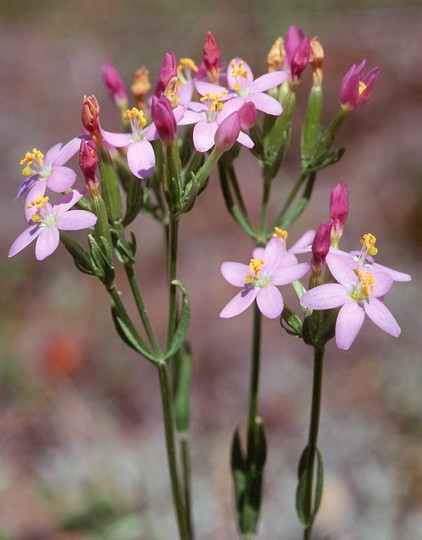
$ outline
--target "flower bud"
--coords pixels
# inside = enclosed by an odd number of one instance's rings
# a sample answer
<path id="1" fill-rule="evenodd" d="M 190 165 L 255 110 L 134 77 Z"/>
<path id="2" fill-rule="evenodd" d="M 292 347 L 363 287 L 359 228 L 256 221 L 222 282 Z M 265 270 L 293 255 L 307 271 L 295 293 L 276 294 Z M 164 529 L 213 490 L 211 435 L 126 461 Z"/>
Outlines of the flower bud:
<path id="1" fill-rule="evenodd" d="M 151 104 L 151 112 L 152 118 L 161 140 L 165 143 L 170 143 L 175 139 L 177 131 L 177 126 L 176 121 L 171 104 L 165 95 L 163 95 L 159 98 L 153 96 Z"/>
<path id="2" fill-rule="evenodd" d="M 166 87 L 163 95 L 168 99 L 173 109 L 177 107 L 179 104 L 180 100 L 178 90 L 178 78 L 176 77 L 172 77 L 168 83 Z"/>
<path id="3" fill-rule="evenodd" d="M 154 92 L 155 96 L 160 97 L 164 92 L 169 82 L 172 77 L 177 77 L 177 67 L 176 56 L 174 52 L 166 53 L 161 67 L 156 87 Z"/>
<path id="4" fill-rule="evenodd" d="M 315 235 L 312 245 L 312 253 L 311 268 L 312 272 L 311 279 L 310 288 L 322 283 L 322 270 L 325 264 L 325 261 L 330 249 L 330 238 L 332 223 L 328 223 L 322 224 L 321 223 Z"/>
<path id="5" fill-rule="evenodd" d="M 221 56 L 219 47 L 212 33 L 213 32 L 208 31 L 206 35 L 203 51 L 203 62 L 208 76 L 211 81 L 216 84 L 219 82 L 220 69 L 219 65 Z"/>
<path id="6" fill-rule="evenodd" d="M 290 67 L 291 62 L 295 53 L 303 40 L 305 35 L 302 29 L 291 25 L 286 33 L 285 44 L 286 61 L 288 66 Z"/>
<path id="7" fill-rule="evenodd" d="M 82 139 L 80 147 L 79 156 L 79 164 L 82 171 L 84 175 L 86 181 L 91 181 L 95 179 L 96 170 L 99 161 L 94 142 L 90 140 L 88 141 Z"/>
<path id="8" fill-rule="evenodd" d="M 284 41 L 282 37 L 278 37 L 275 41 L 267 55 L 267 68 L 268 72 L 272 72 L 280 70 L 284 60 L 285 56 Z"/>
<path id="9" fill-rule="evenodd" d="M 143 66 L 137 70 L 136 70 L 133 81 L 131 87 L 131 91 L 137 103 L 138 108 L 144 110 L 146 109 L 146 101 L 145 97 L 151 89 L 151 85 L 149 75 L 149 70 Z"/>
<path id="10" fill-rule="evenodd" d="M 84 96 L 82 108 L 82 121 L 83 125 L 88 132 L 94 140 L 102 140 L 102 137 L 99 122 L 99 116 L 100 108 L 97 100 L 94 95 L 88 97 Z"/>
<path id="11" fill-rule="evenodd" d="M 291 61 L 291 69 L 292 79 L 295 83 L 300 80 L 302 73 L 308 64 L 309 63 L 310 49 L 310 37 L 305 36 L 294 54 Z"/>
<path id="12" fill-rule="evenodd" d="M 380 72 L 380 68 L 376 67 L 365 74 L 366 66 L 367 63 L 365 59 L 357 66 L 354 64 L 347 72 L 341 81 L 340 90 L 340 102 L 344 110 L 352 110 L 364 104 L 370 97 Z"/>
<path id="13" fill-rule="evenodd" d="M 122 108 L 127 108 L 127 96 L 125 88 L 124 83 L 119 73 L 112 63 L 107 62 L 103 64 L 102 70 L 104 82 L 107 89 L 111 97 L 116 104 L 117 105 Z"/>
<path id="14" fill-rule="evenodd" d="M 323 74 L 322 65 L 323 67 L 324 52 L 321 44 L 318 37 L 313 37 L 310 41 L 310 47 L 309 62 L 312 67 L 313 71 L 313 87 L 320 87 L 322 84 Z"/>
<path id="15" fill-rule="evenodd" d="M 333 247 L 337 247 L 343 232 L 344 226 L 348 216 L 349 210 L 347 185 L 340 183 L 334 187 L 331 193 L 330 202 L 330 218 L 332 223 L 331 238 L 331 244 Z"/>
<path id="16" fill-rule="evenodd" d="M 251 102 L 246 102 L 238 111 L 240 122 L 241 129 L 247 131 L 253 126 L 254 126 L 257 120 L 257 110 L 255 105 Z"/>
<path id="17" fill-rule="evenodd" d="M 222 153 L 228 151 L 236 142 L 240 132 L 240 120 L 239 113 L 235 111 L 225 118 L 218 127 L 214 136 L 215 148 Z"/>

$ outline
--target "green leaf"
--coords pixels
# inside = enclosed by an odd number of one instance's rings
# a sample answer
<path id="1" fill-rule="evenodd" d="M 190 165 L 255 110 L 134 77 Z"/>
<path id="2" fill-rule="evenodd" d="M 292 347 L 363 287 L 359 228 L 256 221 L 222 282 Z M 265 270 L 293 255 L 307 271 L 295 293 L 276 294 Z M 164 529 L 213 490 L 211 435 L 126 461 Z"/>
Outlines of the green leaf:
<path id="1" fill-rule="evenodd" d="M 185 344 L 183 348 L 174 358 L 174 376 L 175 380 L 174 401 L 175 421 L 178 432 L 188 432 L 190 423 L 190 392 L 192 373 L 192 355 L 189 347 Z"/>
<path id="2" fill-rule="evenodd" d="M 100 238 L 101 245 L 97 242 L 93 236 L 89 234 L 88 239 L 92 261 L 95 267 L 95 273 L 106 286 L 111 284 L 114 280 L 115 273 L 114 268 L 111 263 L 111 247 L 105 237 Z"/>
<path id="3" fill-rule="evenodd" d="M 280 323 L 283 329 L 290 335 L 297 337 L 302 337 L 302 321 L 298 315 L 286 306 L 285 305 L 282 314 L 280 318 Z M 286 323 L 289 328 L 288 328 L 283 324 Z"/>
<path id="4" fill-rule="evenodd" d="M 318 448 L 315 449 L 316 463 L 317 467 L 316 472 L 316 481 L 315 490 L 311 495 L 311 504 L 309 508 L 309 491 L 313 483 L 313 467 L 312 460 L 314 459 L 309 456 L 309 447 L 307 446 L 304 450 L 301 456 L 298 469 L 298 473 L 299 481 L 296 493 L 296 510 L 300 521 L 305 528 L 311 527 L 313 523 L 321 502 L 323 489 L 323 476 L 324 472 L 322 456 Z"/>
<path id="5" fill-rule="evenodd" d="M 242 521 L 244 502 L 247 485 L 247 473 L 246 460 L 242 450 L 240 436 L 237 428 L 232 439 L 231 456 L 231 467 L 235 491 L 235 497 L 237 517 L 240 526 Z"/>
<path id="6" fill-rule="evenodd" d="M 190 320 L 190 306 L 186 288 L 183 283 L 179 280 L 174 280 L 170 283 L 177 286 L 181 290 L 182 294 L 182 308 L 178 324 L 174 334 L 166 352 L 164 358 L 165 360 L 173 356 L 181 347 L 185 340 Z"/>
<path id="7" fill-rule="evenodd" d="M 143 340 L 133 330 L 128 323 L 124 321 L 120 315 L 116 307 L 112 302 L 112 316 L 116 329 L 118 333 L 121 338 L 125 343 L 147 359 L 154 363 L 157 363 L 159 359 L 157 359 L 154 355 L 148 348 Z"/>

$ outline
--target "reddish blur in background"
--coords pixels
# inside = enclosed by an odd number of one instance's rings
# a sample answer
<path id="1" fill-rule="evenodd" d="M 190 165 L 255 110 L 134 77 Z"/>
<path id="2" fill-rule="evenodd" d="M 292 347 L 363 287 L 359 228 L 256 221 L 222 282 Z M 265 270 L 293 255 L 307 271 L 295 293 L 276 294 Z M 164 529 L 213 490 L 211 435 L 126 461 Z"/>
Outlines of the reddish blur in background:
<path id="1" fill-rule="evenodd" d="M 422 7 L 419 1 L 312 0 L 204 2 L 189 1 L 39 1 L 1 2 L 0 42 L 1 114 L 1 209 L 0 402 L 0 539 L 5 540 L 171 540 L 177 538 L 169 491 L 157 375 L 152 366 L 125 347 L 114 332 L 107 295 L 93 278 L 79 273 L 62 247 L 43 263 L 36 262 L 32 246 L 9 261 L 6 252 L 24 226 L 21 201 L 12 201 L 21 178 L 19 162 L 26 150 L 36 147 L 44 151 L 59 141 L 66 142 L 81 131 L 80 110 L 83 95 L 95 94 L 102 106 L 102 123 L 108 130 L 119 129 L 119 119 L 102 85 L 102 62 L 113 61 L 129 86 L 135 69 L 146 64 L 154 81 L 165 52 L 174 50 L 178 57 L 188 56 L 200 63 L 205 32 L 212 29 L 225 59 L 241 55 L 259 76 L 266 70 L 266 54 L 273 41 L 293 23 L 319 38 L 325 49 L 324 88 L 324 123 L 337 111 L 339 82 L 348 67 L 366 57 L 370 68 L 380 64 L 382 72 L 371 100 L 349 116 L 337 142 L 348 149 L 340 163 L 320 173 L 314 196 L 306 215 L 290 232 L 290 239 L 328 219 L 329 192 L 339 180 L 349 185 L 351 209 L 342 247 L 355 250 L 363 233 L 370 232 L 378 236 L 379 262 L 413 274 L 413 282 L 396 285 L 386 300 L 402 328 L 401 338 L 393 339 L 368 322 L 350 351 L 339 352 L 332 343 L 327 347 L 320 440 L 326 471 L 325 495 L 315 529 L 315 538 L 338 540 L 417 540 L 422 529 L 422 388 L 420 290 L 422 163 L 421 155 L 422 95 L 420 40 L 422 33 Z M 181 220 L 180 275 L 191 293 L 192 321 L 189 337 L 194 353 L 192 452 L 194 521 L 199 540 L 236 539 L 228 449 L 234 428 L 245 425 L 248 382 L 251 312 L 223 322 L 217 314 L 235 292 L 218 273 L 223 260 L 247 260 L 252 246 L 226 213 L 216 177 L 190 214 Z M 283 333 L 276 321 L 265 321 L 260 406 L 260 413 L 267 428 L 269 454 L 259 538 L 293 540 L 302 537 L 294 509 L 296 463 L 306 441 L 312 373 L 311 349 Z M 139 240 L 139 273 L 152 319 L 163 335 L 167 307 L 161 230 L 144 217 L 133 224 Z M 275 188 L 274 212 L 297 174 L 299 131 L 295 129 L 291 151 Z M 259 196 L 259 169 L 246 152 L 238 172 L 250 204 Z M 311 75 L 306 74 L 299 90 L 299 119 L 307 98 Z M 123 293 L 128 292 L 122 276 L 118 276 Z"/>

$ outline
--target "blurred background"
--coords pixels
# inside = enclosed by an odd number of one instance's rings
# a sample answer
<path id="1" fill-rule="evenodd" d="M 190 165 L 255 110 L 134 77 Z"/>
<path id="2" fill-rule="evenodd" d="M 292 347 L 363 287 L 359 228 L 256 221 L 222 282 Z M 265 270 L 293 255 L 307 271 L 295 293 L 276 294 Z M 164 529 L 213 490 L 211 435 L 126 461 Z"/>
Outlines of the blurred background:
<path id="1" fill-rule="evenodd" d="M 165 52 L 174 50 L 178 57 L 188 56 L 200 63 L 205 32 L 213 31 L 225 61 L 236 55 L 243 57 L 258 75 L 266 71 L 266 55 L 274 40 L 292 24 L 302 27 L 307 36 L 318 36 L 325 49 L 324 90 L 325 97 L 324 124 L 338 111 L 338 86 L 348 67 L 366 57 L 370 68 L 380 64 L 382 72 L 370 102 L 349 116 L 337 142 L 348 148 L 340 163 L 321 172 L 309 211 L 290 232 L 290 239 L 328 219 L 330 191 L 338 181 L 348 183 L 351 207 L 342 247 L 357 250 L 362 233 L 371 232 L 378 237 L 379 262 L 412 274 L 413 282 L 396 284 L 386 301 L 403 329 L 399 340 L 386 335 L 368 321 L 351 350 L 343 353 L 330 344 L 327 349 L 319 445 L 325 461 L 326 477 L 323 504 L 315 526 L 315 540 L 418 540 L 422 530 L 422 389 L 420 284 L 422 183 L 421 178 L 422 73 L 421 64 L 422 6 L 418 0 L 319 0 L 253 1 L 134 0 L 0 1 L 1 156 L 0 202 L 3 219 L 0 231 L 0 540 L 176 540 L 165 453 L 158 380 L 155 370 L 120 341 L 113 329 L 107 295 L 95 278 L 78 273 L 63 247 L 45 262 L 36 262 L 32 246 L 9 261 L 6 253 L 24 226 L 21 201 L 13 201 L 21 176 L 20 158 L 35 146 L 43 151 L 80 133 L 80 109 L 83 96 L 95 93 L 102 107 L 102 123 L 108 130 L 118 130 L 120 120 L 103 87 L 100 67 L 105 60 L 115 63 L 129 87 L 135 70 L 146 64 L 154 82 Z M 237 539 L 229 467 L 229 447 L 234 428 L 246 426 L 251 310 L 232 320 L 219 320 L 218 313 L 235 292 L 218 273 L 222 260 L 248 260 L 252 246 L 226 213 L 216 177 L 207 191 L 181 225 L 180 275 L 191 293 L 192 321 L 189 337 L 194 353 L 192 440 L 193 508 L 198 540 Z M 313 352 L 281 331 L 277 321 L 265 321 L 260 409 L 267 431 L 269 449 L 264 502 L 258 538 L 292 540 L 302 537 L 294 508 L 297 462 L 307 438 Z M 132 225 L 139 237 L 139 270 L 153 321 L 163 334 L 167 308 L 161 230 L 144 217 Z M 239 173 L 250 204 L 259 196 L 259 169 L 245 152 Z M 282 197 L 297 175 L 299 130 L 294 131 L 292 148 L 275 192 Z M 299 90 L 298 123 L 306 101 L 311 77 L 306 74 Z M 123 293 L 127 292 L 122 276 L 118 277 Z"/>

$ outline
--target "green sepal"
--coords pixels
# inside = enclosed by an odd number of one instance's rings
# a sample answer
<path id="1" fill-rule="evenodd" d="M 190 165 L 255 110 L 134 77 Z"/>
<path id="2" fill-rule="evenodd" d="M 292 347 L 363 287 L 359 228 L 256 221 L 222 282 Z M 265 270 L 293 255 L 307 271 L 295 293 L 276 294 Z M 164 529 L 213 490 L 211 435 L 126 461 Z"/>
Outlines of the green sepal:
<path id="1" fill-rule="evenodd" d="M 195 203 L 198 193 L 199 187 L 195 177 L 194 173 L 191 173 L 191 179 L 186 185 L 184 189 L 183 196 L 182 196 L 180 208 L 178 214 L 185 213 L 189 212 L 193 207 Z"/>
<path id="2" fill-rule="evenodd" d="M 315 147 L 319 137 L 320 131 L 320 123 L 322 108 L 322 88 L 319 86 L 312 86 L 308 100 L 308 104 L 302 131 L 301 148 L 301 152 L 302 162 L 306 162 L 315 154 Z"/>
<path id="3" fill-rule="evenodd" d="M 166 360 L 172 357 L 181 347 L 185 340 L 190 320 L 190 306 L 187 291 L 183 283 L 179 280 L 174 280 L 170 283 L 176 286 L 182 291 L 182 306 L 178 324 L 163 358 Z"/>
<path id="4" fill-rule="evenodd" d="M 316 481 L 315 490 L 312 496 L 311 506 L 309 509 L 308 487 L 313 478 L 310 478 L 310 474 L 313 473 L 312 457 L 309 454 L 309 446 L 306 446 L 300 458 L 298 470 L 298 478 L 299 480 L 296 492 L 296 509 L 298 517 L 304 528 L 308 528 L 312 526 L 316 515 L 320 506 L 323 490 L 324 472 L 322 456 L 318 448 L 315 448 L 316 464 Z"/>
<path id="5" fill-rule="evenodd" d="M 77 269 L 84 273 L 91 275 L 96 275 L 96 271 L 91 259 L 90 254 L 86 251 L 75 241 L 72 238 L 62 231 L 58 231 L 60 232 L 60 239 L 66 249 L 72 257 L 75 265 Z"/>
<path id="6" fill-rule="evenodd" d="M 112 301 L 111 311 L 114 324 L 117 332 L 123 341 L 130 347 L 150 361 L 157 364 L 159 360 L 155 356 L 148 348 L 144 341 L 140 337 L 130 326 L 120 315 L 114 303 Z"/>
<path id="7" fill-rule="evenodd" d="M 91 259 L 95 270 L 95 275 L 108 287 L 113 283 L 115 275 L 114 267 L 111 263 L 111 247 L 106 238 L 102 237 L 97 241 L 93 235 L 89 235 L 88 240 L 90 248 Z"/>
<path id="8" fill-rule="evenodd" d="M 309 172 L 314 172 L 318 171 L 338 162 L 341 158 L 345 152 L 345 148 L 339 148 L 330 151 L 326 150 L 321 153 L 315 158 L 313 158 L 309 161 L 303 161 L 302 165 L 303 171 Z"/>
<path id="9" fill-rule="evenodd" d="M 144 187 L 141 180 L 136 178 L 132 176 L 132 177 L 126 181 L 126 209 L 124 217 L 122 222 L 124 227 L 129 224 L 135 219 L 142 209 L 144 205 L 146 196 Z"/>
<path id="10" fill-rule="evenodd" d="M 334 308 L 329 310 L 313 310 L 309 315 L 305 316 L 303 323 L 303 331 L 302 336 L 305 343 L 315 348 L 323 348 L 329 340 L 335 336 L 335 329 L 336 319 L 340 308 Z"/>
<path id="11" fill-rule="evenodd" d="M 285 331 L 290 335 L 301 338 L 302 336 L 302 321 L 298 315 L 286 306 L 285 305 L 280 318 L 280 324 Z M 288 328 L 284 325 L 287 324 Z"/>
<path id="12" fill-rule="evenodd" d="M 117 257 L 121 263 L 126 264 L 126 263 L 135 264 L 135 256 L 137 245 L 136 237 L 132 230 L 130 233 L 131 240 L 128 244 L 123 235 L 123 230 L 116 231 L 115 250 Z"/>
<path id="13" fill-rule="evenodd" d="M 185 344 L 174 357 L 174 405 L 175 421 L 176 427 L 179 433 L 187 433 L 190 428 L 190 391 L 192 375 L 192 354 L 189 346 L 185 342 Z"/>
<path id="14" fill-rule="evenodd" d="M 122 205 L 119 185 L 117 175 L 110 155 L 104 143 L 97 145 L 97 151 L 99 159 L 99 166 L 98 164 L 101 180 L 101 192 L 110 222 L 113 224 L 120 222 L 122 218 Z"/>

